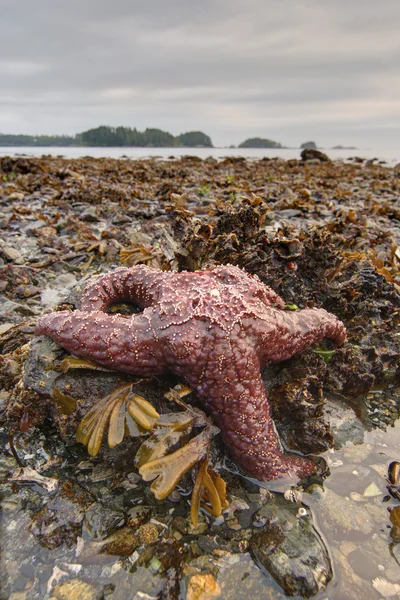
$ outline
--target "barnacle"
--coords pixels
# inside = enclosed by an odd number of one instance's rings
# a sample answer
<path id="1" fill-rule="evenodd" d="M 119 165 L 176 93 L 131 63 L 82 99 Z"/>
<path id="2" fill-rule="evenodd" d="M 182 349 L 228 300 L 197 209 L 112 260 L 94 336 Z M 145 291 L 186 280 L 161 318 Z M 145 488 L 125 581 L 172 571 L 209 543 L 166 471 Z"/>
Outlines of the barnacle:
<path id="1" fill-rule="evenodd" d="M 78 427 L 76 435 L 77 441 L 87 445 L 89 454 L 96 456 L 99 450 L 105 432 L 108 425 L 108 446 L 112 448 L 121 443 L 124 437 L 126 424 L 131 435 L 138 435 L 153 428 L 159 415 L 152 405 L 142 397 L 132 392 L 132 384 L 130 383 L 119 387 L 99 401 L 86 415 Z"/>

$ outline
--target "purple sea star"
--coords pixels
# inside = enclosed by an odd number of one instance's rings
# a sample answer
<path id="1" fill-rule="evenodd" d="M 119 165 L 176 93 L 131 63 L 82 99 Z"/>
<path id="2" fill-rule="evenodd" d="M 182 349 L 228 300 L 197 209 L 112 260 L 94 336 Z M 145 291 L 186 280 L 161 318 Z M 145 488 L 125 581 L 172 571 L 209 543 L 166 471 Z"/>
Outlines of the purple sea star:
<path id="1" fill-rule="evenodd" d="M 234 266 L 220 266 L 210 270 L 176 273 L 160 271 L 140 265 L 132 268 L 122 268 L 100 277 L 87 287 L 82 297 L 80 310 L 72 312 L 56 312 L 43 316 L 36 327 L 36 334 L 49 336 L 63 347 L 74 354 L 91 360 L 100 365 L 136 375 L 153 376 L 169 371 L 183 377 L 195 392 L 206 411 L 210 413 L 221 430 L 223 439 L 237 463 L 249 474 L 261 480 L 270 480 L 292 475 L 305 476 L 315 471 L 315 463 L 303 457 L 283 453 L 274 427 L 260 370 L 266 364 L 279 362 L 305 350 L 318 340 L 326 337 L 341 345 L 346 339 L 346 328 L 335 316 L 322 309 L 284 310 L 284 301 L 272 290 L 263 284 L 259 279 Z M 144 308 L 143 312 L 129 316 L 106 314 L 110 305 L 127 300 Z"/>

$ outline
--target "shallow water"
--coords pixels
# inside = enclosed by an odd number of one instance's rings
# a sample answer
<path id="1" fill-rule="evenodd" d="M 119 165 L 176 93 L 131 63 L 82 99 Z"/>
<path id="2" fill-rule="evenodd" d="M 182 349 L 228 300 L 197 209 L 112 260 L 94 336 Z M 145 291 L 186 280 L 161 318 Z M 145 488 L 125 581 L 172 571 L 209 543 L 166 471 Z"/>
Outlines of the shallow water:
<path id="1" fill-rule="evenodd" d="M 399 458 L 400 420 L 385 432 L 378 430 L 366 433 L 364 443 L 359 445 L 350 444 L 339 450 L 332 450 L 324 454 L 332 472 L 325 482 L 323 491 L 319 486 L 311 493 L 304 493 L 303 502 L 310 507 L 316 525 L 327 543 L 333 564 L 334 577 L 327 589 L 315 596 L 316 600 L 377 600 L 388 597 L 399 597 L 400 567 L 400 546 L 393 544 L 388 508 L 400 504 L 387 495 L 386 478 L 388 463 Z M 111 598 L 132 598 L 137 591 L 156 596 L 163 584 L 156 572 L 129 564 L 129 559 L 119 560 L 117 556 L 95 555 L 83 561 L 75 545 L 69 548 L 65 543 L 50 551 L 37 542 L 31 533 L 30 500 L 26 496 L 26 504 L 14 501 L 12 495 L 4 501 L 0 529 L 3 551 L 3 565 L 12 584 L 13 593 L 22 592 L 24 599 L 52 597 L 50 591 L 59 580 L 76 577 L 94 582 L 102 588 L 110 584 L 117 586 Z M 254 600 L 268 598 L 281 599 L 285 597 L 270 576 L 260 571 L 247 553 L 232 554 L 218 558 L 218 582 L 222 589 L 222 598 L 246 599 L 250 593 Z M 29 592 L 33 573 L 40 580 Z M 32 484 L 34 493 L 44 494 L 38 485 Z M 89 539 L 85 529 L 82 537 Z M 18 596 L 9 596 L 16 600 Z"/>
<path id="2" fill-rule="evenodd" d="M 187 155 L 197 156 L 203 159 L 208 157 L 221 158 L 232 156 L 240 156 L 250 159 L 259 159 L 265 157 L 271 158 L 276 157 L 287 159 L 300 158 L 300 148 L 274 149 L 213 148 L 156 148 L 100 147 L 0 147 L 0 155 L 39 157 L 43 155 L 62 156 L 66 158 L 79 158 L 85 156 L 100 158 L 104 157 L 113 158 L 129 157 L 135 159 L 154 157 L 166 158 L 173 157 L 179 157 Z M 400 161 L 400 148 L 397 150 L 381 148 L 346 150 L 321 149 L 333 160 L 346 159 L 357 156 L 367 159 L 377 158 L 386 161 L 389 165 L 393 165 Z"/>
<path id="3" fill-rule="evenodd" d="M 331 473 L 324 483 L 326 493 L 319 498 L 305 493 L 303 501 L 311 507 L 319 528 L 328 543 L 334 567 L 334 578 L 327 590 L 321 597 L 336 600 L 359 599 L 377 599 L 388 596 L 381 592 L 385 589 L 385 584 L 379 583 L 379 578 L 396 586 L 400 583 L 400 567 L 393 555 L 400 561 L 400 546 L 395 546 L 390 535 L 391 527 L 388 508 L 396 506 L 400 503 L 389 496 L 386 487 L 387 468 L 392 461 L 400 459 L 400 419 L 385 431 L 377 430 L 365 433 L 364 444 L 356 445 L 351 444 L 339 450 L 332 450 L 326 453 L 325 457 L 330 464 Z M 394 596 L 400 598 L 400 586 Z"/>

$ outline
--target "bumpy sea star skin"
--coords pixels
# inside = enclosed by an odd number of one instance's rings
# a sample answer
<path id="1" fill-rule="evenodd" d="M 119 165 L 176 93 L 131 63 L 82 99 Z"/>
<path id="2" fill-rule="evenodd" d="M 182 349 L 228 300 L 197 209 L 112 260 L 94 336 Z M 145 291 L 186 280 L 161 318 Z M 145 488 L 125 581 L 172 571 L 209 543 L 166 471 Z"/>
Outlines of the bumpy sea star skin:
<path id="1" fill-rule="evenodd" d="M 36 327 L 36 334 L 49 336 L 68 351 L 107 367 L 136 375 L 149 376 L 169 371 L 183 377 L 195 392 L 207 412 L 212 414 L 233 457 L 247 473 L 263 481 L 295 475 L 302 477 L 315 471 L 315 464 L 302 456 L 283 454 L 271 417 L 266 394 L 260 372 L 264 365 L 281 361 L 303 351 L 322 338 L 331 338 L 338 346 L 346 340 L 346 328 L 335 316 L 322 309 L 284 311 L 284 301 L 257 278 L 236 267 L 228 265 L 193 273 L 163 272 L 141 265 L 131 268 L 122 268 L 100 277 L 88 286 L 82 297 L 80 310 L 72 312 L 56 312 L 43 316 Z M 143 312 L 131 316 L 109 315 L 106 311 L 109 306 L 120 301 L 129 301 L 143 308 Z"/>

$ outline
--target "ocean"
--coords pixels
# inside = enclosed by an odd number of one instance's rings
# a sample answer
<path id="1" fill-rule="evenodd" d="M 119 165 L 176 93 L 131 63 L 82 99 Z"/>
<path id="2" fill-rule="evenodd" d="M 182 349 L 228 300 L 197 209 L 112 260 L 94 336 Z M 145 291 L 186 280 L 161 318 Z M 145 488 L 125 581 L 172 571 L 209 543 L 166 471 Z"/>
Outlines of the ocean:
<path id="1" fill-rule="evenodd" d="M 100 158 L 104 157 L 113 158 L 125 157 L 135 159 L 144 159 L 152 157 L 158 157 L 164 159 L 171 157 L 178 158 L 185 155 L 194 155 L 203 159 L 210 157 L 221 159 L 231 156 L 240 156 L 249 159 L 260 159 L 264 157 L 276 157 L 287 159 L 300 158 L 300 148 L 272 149 L 213 148 L 166 148 L 110 147 L 20 147 L 0 147 L 0 156 L 15 156 L 38 157 L 43 155 L 62 156 L 66 158 L 79 158 L 85 156 Z M 368 159 L 376 158 L 387 162 L 390 167 L 400 162 L 400 149 L 396 150 L 390 149 L 386 150 L 382 149 L 361 149 L 321 149 L 333 160 L 345 160 L 356 156 Z"/>

